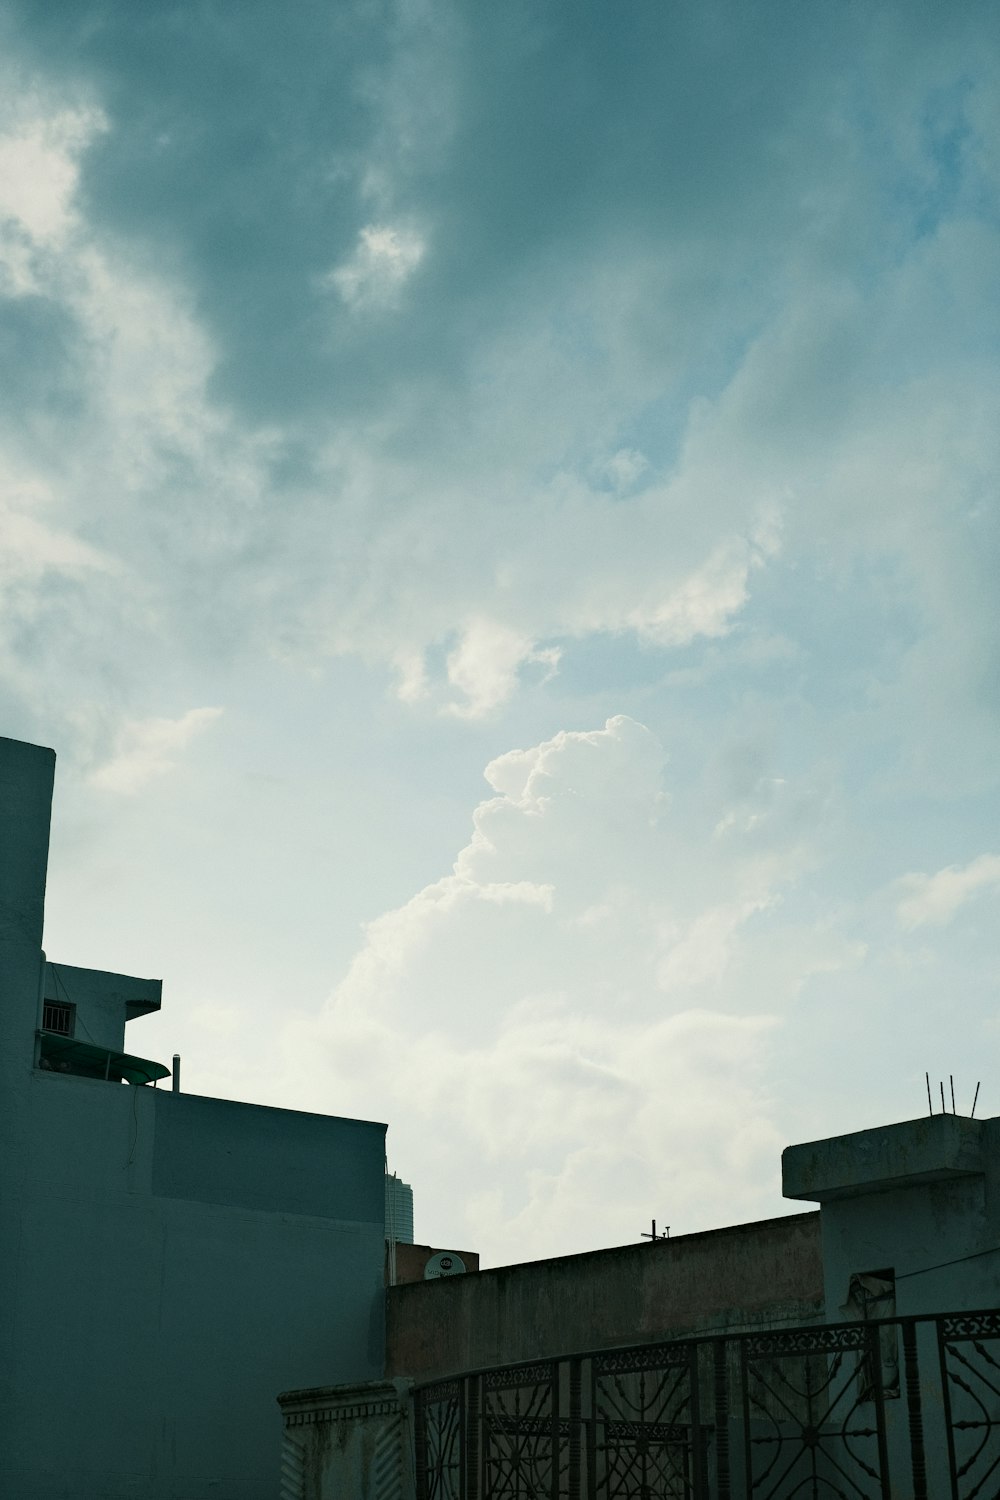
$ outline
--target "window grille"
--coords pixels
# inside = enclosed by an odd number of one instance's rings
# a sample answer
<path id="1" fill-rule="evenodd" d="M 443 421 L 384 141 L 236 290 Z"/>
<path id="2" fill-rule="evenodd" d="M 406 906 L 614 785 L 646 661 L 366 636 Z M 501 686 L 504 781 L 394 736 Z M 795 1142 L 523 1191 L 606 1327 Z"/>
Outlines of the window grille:
<path id="1" fill-rule="evenodd" d="M 71 1005 L 59 1002 L 44 1001 L 43 1011 L 42 1030 L 65 1036 L 72 1035 L 72 1018 L 73 1009 Z"/>

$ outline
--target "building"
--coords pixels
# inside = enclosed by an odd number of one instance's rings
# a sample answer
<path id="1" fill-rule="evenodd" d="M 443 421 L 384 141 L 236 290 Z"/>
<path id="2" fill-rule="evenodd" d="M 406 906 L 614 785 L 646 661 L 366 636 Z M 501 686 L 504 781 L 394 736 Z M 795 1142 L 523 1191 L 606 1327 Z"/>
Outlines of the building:
<path id="1" fill-rule="evenodd" d="M 22 1500 L 274 1500 L 279 1485 L 280 1427 L 273 1394 L 294 1381 L 353 1381 L 379 1377 L 383 1371 L 384 1125 L 192 1096 L 159 1085 L 170 1070 L 141 1056 L 141 1017 L 160 1007 L 160 982 L 47 961 L 41 949 L 54 752 L 5 739 L 0 747 L 0 1494 Z"/>
<path id="2" fill-rule="evenodd" d="M 48 961 L 41 947 L 54 753 L 10 740 L 0 744 L 0 1494 L 32 1500 L 438 1500 L 691 1496 L 711 1500 L 831 1494 L 961 1500 L 1000 1492 L 1000 1120 L 940 1115 L 788 1148 L 782 1162 L 785 1197 L 819 1207 L 762 1222 L 480 1272 L 474 1253 L 407 1244 L 398 1233 L 409 1187 L 384 1176 L 384 1126 L 183 1094 L 164 1064 L 144 1058 L 125 1029 L 161 1005 L 160 982 Z"/>
<path id="3" fill-rule="evenodd" d="M 385 1238 L 391 1244 L 414 1244 L 413 1188 L 394 1174 L 387 1173 L 385 1179 Z"/>
<path id="4" fill-rule="evenodd" d="M 284 1393 L 286 1481 L 281 1500 L 331 1500 L 342 1494 L 423 1500 L 483 1494 L 502 1500 L 557 1494 L 565 1500 L 639 1496 L 737 1500 L 835 1494 L 933 1500 L 998 1494 L 1000 1465 L 1000 1121 L 943 1114 L 786 1149 L 782 1162 L 785 1197 L 819 1204 L 819 1209 L 750 1224 L 388 1289 L 385 1380 Z"/>

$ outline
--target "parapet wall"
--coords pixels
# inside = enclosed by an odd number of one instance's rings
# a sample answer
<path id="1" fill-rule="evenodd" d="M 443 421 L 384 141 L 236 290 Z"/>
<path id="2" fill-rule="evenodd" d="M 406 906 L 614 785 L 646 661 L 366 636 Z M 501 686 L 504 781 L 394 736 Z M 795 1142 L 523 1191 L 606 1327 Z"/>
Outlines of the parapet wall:
<path id="1" fill-rule="evenodd" d="M 822 1320 L 824 1305 L 819 1212 L 810 1212 L 664 1240 L 494 1269 L 436 1281 L 397 1286 L 387 1290 L 386 1376 L 426 1380 L 453 1373 L 572 1352 L 717 1331 L 734 1331 Z"/>

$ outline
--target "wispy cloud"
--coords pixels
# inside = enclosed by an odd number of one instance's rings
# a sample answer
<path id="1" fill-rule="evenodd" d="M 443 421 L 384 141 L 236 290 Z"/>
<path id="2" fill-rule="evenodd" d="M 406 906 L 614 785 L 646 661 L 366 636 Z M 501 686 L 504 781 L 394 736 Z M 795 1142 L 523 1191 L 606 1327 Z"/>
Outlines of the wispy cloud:
<path id="1" fill-rule="evenodd" d="M 908 931 L 924 926 L 947 926 L 961 908 L 978 895 L 1000 890 L 1000 856 L 984 853 L 962 867 L 948 866 L 932 874 L 914 873 L 901 877 L 896 886 L 898 897 L 896 910 L 899 922 Z"/>
<path id="2" fill-rule="evenodd" d="M 30 486 L 16 489 L 7 497 L 0 495 L 0 578 L 9 583 L 16 579 L 36 579 L 49 572 L 77 578 L 90 571 L 115 572 L 121 567 L 115 558 L 107 556 L 85 542 L 49 524 L 42 518 L 51 496 Z"/>
<path id="3" fill-rule="evenodd" d="M 151 781 L 172 771 L 191 741 L 223 713 L 220 707 L 203 707 L 189 710 L 178 719 L 156 718 L 127 722 L 119 732 L 115 748 L 109 760 L 95 769 L 90 776 L 91 784 L 101 790 L 127 796 L 137 794 Z"/>
<path id="4" fill-rule="evenodd" d="M 327 275 L 326 284 L 334 288 L 351 308 L 361 311 L 389 309 L 397 304 L 404 287 L 425 256 L 427 244 L 415 231 L 392 226 L 372 224 L 365 227 L 359 233 L 357 246 L 349 259 Z"/>

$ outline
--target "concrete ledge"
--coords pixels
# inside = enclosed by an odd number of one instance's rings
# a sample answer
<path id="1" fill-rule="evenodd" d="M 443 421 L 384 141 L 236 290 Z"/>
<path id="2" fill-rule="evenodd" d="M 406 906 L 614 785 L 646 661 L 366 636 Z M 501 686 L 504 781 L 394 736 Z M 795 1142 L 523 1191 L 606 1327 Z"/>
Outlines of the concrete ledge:
<path id="1" fill-rule="evenodd" d="M 984 1174 L 982 1122 L 955 1115 L 943 1114 L 786 1148 L 782 1155 L 782 1185 L 785 1198 L 821 1202 L 922 1184 Z"/>
<path id="2" fill-rule="evenodd" d="M 385 1381 L 375 1381 L 331 1387 L 308 1388 L 280 1393 L 277 1398 L 286 1426 L 302 1425 L 320 1421 L 352 1421 L 368 1417 L 395 1416 L 406 1410 L 412 1381 L 398 1378 Z"/>

